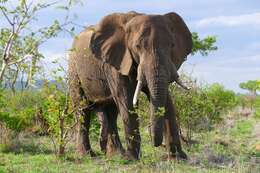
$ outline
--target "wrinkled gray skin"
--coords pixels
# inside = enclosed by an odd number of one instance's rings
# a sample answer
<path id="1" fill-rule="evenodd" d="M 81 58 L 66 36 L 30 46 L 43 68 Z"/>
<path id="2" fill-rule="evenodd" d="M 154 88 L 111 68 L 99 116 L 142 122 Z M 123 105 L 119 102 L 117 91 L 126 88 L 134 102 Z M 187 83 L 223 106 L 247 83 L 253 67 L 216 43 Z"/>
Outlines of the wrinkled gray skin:
<path id="1" fill-rule="evenodd" d="M 98 112 L 98 116 L 102 121 L 102 129 L 101 146 L 105 150 L 113 151 L 117 150 L 124 154 L 127 159 L 139 159 L 141 137 L 140 139 L 138 116 L 133 110 L 133 99 L 138 80 L 141 84 L 141 90 L 147 95 L 150 102 L 151 121 L 152 125 L 151 129 L 153 145 L 158 147 L 162 142 L 164 133 L 167 150 L 172 157 L 177 155 L 181 158 L 186 159 L 186 155 L 182 150 L 180 140 L 178 127 L 176 121 L 176 111 L 170 96 L 168 89 L 169 84 L 178 80 L 178 75 L 177 71 L 192 49 L 192 38 L 189 30 L 180 16 L 175 13 L 170 13 L 163 15 L 149 15 L 130 12 L 128 13 L 115 13 L 104 17 L 98 25 L 87 29 L 81 33 L 74 41 L 72 50 L 69 61 L 69 71 L 71 94 L 74 107 L 79 107 L 81 100 L 86 100 L 91 105 L 81 111 L 84 115 L 84 121 L 78 125 L 78 150 L 82 153 L 92 152 L 89 141 L 88 134 L 90 120 L 89 115 L 91 111 Z M 126 151 L 123 149 L 118 136 L 116 121 L 118 112 L 123 120 L 126 142 Z M 158 116 L 157 110 L 163 107 L 165 111 L 164 115 Z M 80 119 L 80 112 L 76 116 Z"/>

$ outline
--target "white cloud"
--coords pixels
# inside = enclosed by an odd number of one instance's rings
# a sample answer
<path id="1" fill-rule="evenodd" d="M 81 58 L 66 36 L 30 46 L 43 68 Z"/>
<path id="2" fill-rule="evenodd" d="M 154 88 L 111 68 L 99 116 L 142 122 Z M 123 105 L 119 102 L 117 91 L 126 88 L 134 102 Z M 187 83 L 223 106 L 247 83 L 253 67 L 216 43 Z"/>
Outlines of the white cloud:
<path id="1" fill-rule="evenodd" d="M 237 92 L 243 92 L 239 87 L 239 83 L 249 80 L 253 80 L 260 79 L 260 54 L 252 56 L 244 56 L 240 57 L 232 58 L 232 56 L 228 57 L 212 57 L 213 59 L 209 58 L 193 63 L 194 64 L 189 63 L 189 59 L 184 65 L 182 69 L 188 73 L 191 73 L 192 76 L 196 78 L 200 81 L 211 83 L 217 82 L 223 84 L 224 86 Z"/>
<path id="2" fill-rule="evenodd" d="M 229 27 L 246 25 L 251 27 L 254 26 L 260 27 L 260 12 L 257 13 L 247 14 L 232 16 L 218 16 L 214 17 L 206 18 L 199 20 L 196 24 L 197 27 L 201 27 L 216 26 L 227 26 Z"/>
<path id="3" fill-rule="evenodd" d="M 59 66 L 63 66 L 65 70 L 66 68 L 67 70 L 67 66 L 68 52 L 64 53 L 54 52 L 48 51 L 44 51 L 42 52 L 45 58 L 42 59 L 39 63 L 40 66 L 42 66 L 46 74 L 49 75 L 52 71 L 57 69 Z M 57 63 L 54 63 L 55 62 Z"/>

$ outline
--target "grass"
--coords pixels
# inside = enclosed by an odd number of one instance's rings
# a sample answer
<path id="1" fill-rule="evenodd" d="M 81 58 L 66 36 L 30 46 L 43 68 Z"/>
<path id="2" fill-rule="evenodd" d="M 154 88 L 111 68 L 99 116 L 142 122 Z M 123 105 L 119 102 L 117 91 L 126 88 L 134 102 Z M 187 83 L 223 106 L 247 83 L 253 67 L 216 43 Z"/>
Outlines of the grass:
<path id="1" fill-rule="evenodd" d="M 50 173 L 94 172 L 137 172 L 146 173 L 151 172 L 198 173 L 256 173 L 260 172 L 260 163 L 259 152 L 253 147 L 260 142 L 253 134 L 255 124 L 258 123 L 253 117 L 245 118 L 239 120 L 235 120 L 232 126 L 223 125 L 215 130 L 208 132 L 195 134 L 194 139 L 199 142 L 190 146 L 184 145 L 184 149 L 189 154 L 189 161 L 180 161 L 172 160 L 163 162 L 162 157 L 165 153 L 164 147 L 153 148 L 150 144 L 149 137 L 142 128 L 142 145 L 141 150 L 142 156 L 139 161 L 125 161 L 119 156 L 108 158 L 102 154 L 94 159 L 87 156 L 81 157 L 76 155 L 72 143 L 68 148 L 67 154 L 62 158 L 57 158 L 53 151 L 52 146 L 48 137 L 41 137 L 30 135 L 26 136 L 14 145 L 0 147 L 0 173 L 10 172 L 17 173 Z M 97 142 L 93 142 L 93 146 L 96 151 L 99 150 Z"/>

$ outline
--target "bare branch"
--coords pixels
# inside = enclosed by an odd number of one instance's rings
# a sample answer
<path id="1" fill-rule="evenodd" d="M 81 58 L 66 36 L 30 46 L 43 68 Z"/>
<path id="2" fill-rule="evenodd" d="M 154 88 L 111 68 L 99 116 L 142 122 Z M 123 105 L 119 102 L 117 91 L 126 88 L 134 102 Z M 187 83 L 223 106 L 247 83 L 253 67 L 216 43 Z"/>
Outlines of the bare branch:
<path id="1" fill-rule="evenodd" d="M 14 24 L 15 23 L 11 22 L 10 18 L 8 16 L 2 8 L 1 11 L 8 22 L 12 27 Z"/>
<path id="2" fill-rule="evenodd" d="M 28 54 L 26 55 L 22 58 L 13 62 L 8 63 L 8 66 L 15 64 L 17 64 L 27 59 L 32 59 L 33 57 L 33 55 Z"/>

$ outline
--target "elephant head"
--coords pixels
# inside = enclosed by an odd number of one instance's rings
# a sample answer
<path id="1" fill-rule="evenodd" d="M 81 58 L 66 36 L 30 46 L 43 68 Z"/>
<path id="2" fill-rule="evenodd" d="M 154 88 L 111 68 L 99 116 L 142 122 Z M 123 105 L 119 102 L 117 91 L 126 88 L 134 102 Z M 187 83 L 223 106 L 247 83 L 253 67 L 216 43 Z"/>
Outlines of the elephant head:
<path id="1" fill-rule="evenodd" d="M 153 143 L 156 147 L 161 144 L 163 136 L 162 134 L 163 128 L 163 116 L 157 116 L 158 109 L 165 107 L 168 91 L 169 83 L 176 81 L 178 82 L 178 75 L 177 71 L 181 65 L 186 60 L 186 56 L 191 52 L 192 46 L 192 38 L 189 30 L 180 16 L 175 13 L 170 13 L 163 15 L 151 15 L 141 14 L 133 12 L 127 13 L 114 13 L 103 18 L 92 37 L 90 45 L 93 53 L 97 58 L 104 62 L 109 64 L 119 71 L 123 75 L 129 75 L 132 68 L 135 64 L 137 67 L 137 84 L 134 96 L 134 103 L 136 102 L 138 94 L 142 87 L 146 86 L 149 91 L 151 106 L 151 114 Z"/>

